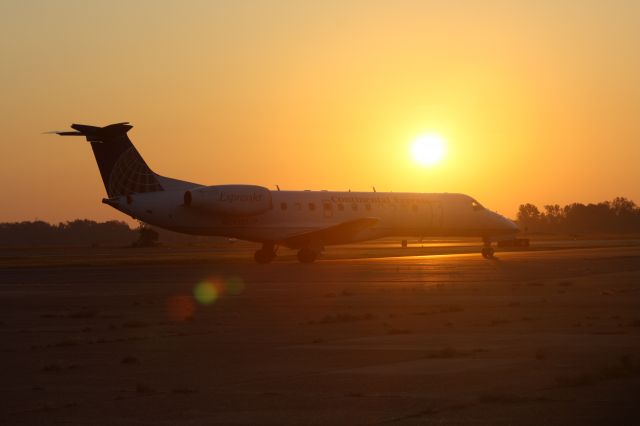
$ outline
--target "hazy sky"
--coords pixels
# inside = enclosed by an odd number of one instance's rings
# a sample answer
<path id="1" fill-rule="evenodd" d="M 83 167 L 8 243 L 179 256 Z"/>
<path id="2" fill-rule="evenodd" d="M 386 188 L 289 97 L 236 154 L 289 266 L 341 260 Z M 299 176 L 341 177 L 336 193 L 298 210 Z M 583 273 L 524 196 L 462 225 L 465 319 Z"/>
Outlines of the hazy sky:
<path id="1" fill-rule="evenodd" d="M 106 194 L 90 149 L 84 139 L 42 135 L 42 131 L 64 129 L 72 122 L 99 125 L 128 120 L 135 126 L 129 135 L 151 168 L 161 174 L 207 184 L 248 183 L 292 189 L 369 190 L 373 184 L 380 191 L 461 192 L 470 194 L 492 209 L 513 216 L 520 203 L 596 202 L 622 194 L 640 203 L 640 1 L 316 1 L 16 1 L 0 0 L 0 179 L 0 221 L 127 218 L 99 201 Z M 436 167 L 424 168 L 411 159 L 409 146 L 416 135 L 437 132 L 447 140 L 447 159 Z"/>

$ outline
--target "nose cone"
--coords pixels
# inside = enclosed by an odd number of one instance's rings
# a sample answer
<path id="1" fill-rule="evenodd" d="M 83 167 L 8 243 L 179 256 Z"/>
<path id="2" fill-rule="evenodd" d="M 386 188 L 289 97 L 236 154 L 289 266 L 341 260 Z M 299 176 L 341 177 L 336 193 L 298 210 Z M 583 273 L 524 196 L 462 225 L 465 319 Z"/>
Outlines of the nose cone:
<path id="1" fill-rule="evenodd" d="M 520 231 L 519 227 L 512 221 L 499 214 L 492 212 L 492 219 L 493 225 L 500 233 L 507 234 L 512 234 L 516 233 Z"/>
<path id="2" fill-rule="evenodd" d="M 503 218 L 506 223 L 506 226 L 512 231 L 510 232 L 516 233 L 520 231 L 520 229 L 518 225 L 514 222 L 509 219 L 505 218 Z"/>

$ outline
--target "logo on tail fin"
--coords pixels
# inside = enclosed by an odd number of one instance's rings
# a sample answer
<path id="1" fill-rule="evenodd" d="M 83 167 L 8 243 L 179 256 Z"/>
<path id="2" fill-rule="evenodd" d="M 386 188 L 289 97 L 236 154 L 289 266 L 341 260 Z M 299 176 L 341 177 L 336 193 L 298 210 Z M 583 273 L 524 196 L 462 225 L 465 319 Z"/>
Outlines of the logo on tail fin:
<path id="1" fill-rule="evenodd" d="M 164 190 L 157 179 L 155 174 L 149 168 L 135 148 L 132 146 L 123 152 L 117 160 L 112 169 L 109 178 L 109 183 L 107 189 L 108 196 L 124 195 L 134 193 L 156 192 Z"/>

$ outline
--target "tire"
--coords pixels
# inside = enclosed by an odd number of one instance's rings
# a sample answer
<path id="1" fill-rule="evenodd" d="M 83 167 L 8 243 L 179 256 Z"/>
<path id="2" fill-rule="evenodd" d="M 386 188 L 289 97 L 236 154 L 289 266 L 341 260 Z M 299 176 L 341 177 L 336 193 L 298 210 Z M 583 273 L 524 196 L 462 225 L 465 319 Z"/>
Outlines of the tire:
<path id="1" fill-rule="evenodd" d="M 484 258 L 489 259 L 493 258 L 494 250 L 492 247 L 483 247 L 481 251 L 481 253 Z"/>
<path id="2" fill-rule="evenodd" d="M 270 263 L 275 257 L 275 256 L 271 251 L 260 249 L 261 250 L 257 250 L 254 254 L 254 259 L 257 263 L 262 264 Z"/>
<path id="3" fill-rule="evenodd" d="M 313 263 L 316 259 L 318 255 L 319 254 L 315 251 L 307 248 L 303 248 L 298 251 L 297 257 L 300 263 Z"/>

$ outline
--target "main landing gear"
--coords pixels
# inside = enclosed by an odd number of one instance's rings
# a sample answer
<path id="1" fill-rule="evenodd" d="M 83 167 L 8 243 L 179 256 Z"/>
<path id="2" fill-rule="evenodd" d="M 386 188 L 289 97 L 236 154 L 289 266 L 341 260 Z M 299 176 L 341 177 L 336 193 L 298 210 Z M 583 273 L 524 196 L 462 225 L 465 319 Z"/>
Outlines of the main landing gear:
<path id="1" fill-rule="evenodd" d="M 297 256 L 298 260 L 302 263 L 311 263 L 315 261 L 318 256 L 319 252 L 319 251 L 313 249 L 308 247 L 302 247 L 298 252 Z"/>
<path id="2" fill-rule="evenodd" d="M 264 243 L 262 248 L 256 251 L 254 255 L 254 258 L 257 263 L 264 264 L 272 262 L 276 257 L 276 249 L 274 244 L 270 244 Z"/>
<path id="3" fill-rule="evenodd" d="M 257 250 L 254 255 L 255 261 L 260 264 L 264 264 L 272 262 L 276 257 L 277 247 L 271 243 L 264 243 L 261 249 Z M 322 248 L 303 247 L 298 251 L 297 256 L 298 260 L 302 263 L 311 263 L 315 261 L 322 250 Z"/>
<path id="4" fill-rule="evenodd" d="M 485 238 L 483 241 L 484 244 L 481 250 L 481 253 L 484 258 L 489 259 L 495 258 L 494 257 L 494 250 L 492 246 L 491 247 L 491 242 L 490 240 Z"/>

